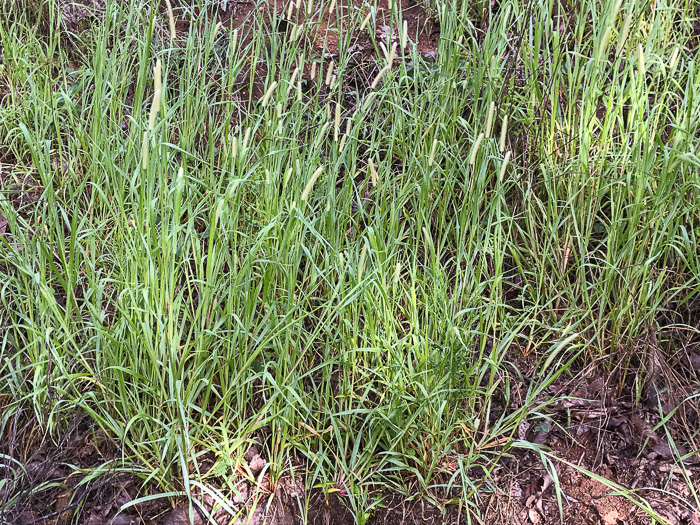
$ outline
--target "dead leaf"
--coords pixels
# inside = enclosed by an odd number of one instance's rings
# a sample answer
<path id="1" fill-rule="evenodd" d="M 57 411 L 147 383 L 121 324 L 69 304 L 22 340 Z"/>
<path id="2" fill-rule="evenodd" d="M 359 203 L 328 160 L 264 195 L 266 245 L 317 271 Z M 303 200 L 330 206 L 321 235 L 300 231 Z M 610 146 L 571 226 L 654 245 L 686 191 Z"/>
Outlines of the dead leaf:
<path id="1" fill-rule="evenodd" d="M 529 507 L 535 500 L 537 496 L 541 493 L 541 489 L 544 485 L 544 481 L 542 477 L 538 477 L 526 488 L 524 497 L 525 501 L 524 504 Z"/>
<path id="2" fill-rule="evenodd" d="M 65 490 L 60 493 L 55 503 L 55 511 L 60 513 L 56 522 L 57 525 L 66 525 L 70 523 L 73 515 L 73 510 L 70 506 L 72 495 L 69 490 Z"/>
<path id="3" fill-rule="evenodd" d="M 618 511 L 613 509 L 605 514 L 603 517 L 603 520 L 606 525 L 616 525 L 620 521 L 620 517 Z"/>
<path id="4" fill-rule="evenodd" d="M 542 517 L 539 515 L 535 509 L 531 509 L 527 511 L 527 517 L 531 519 L 529 520 L 536 525 L 542 521 Z"/>
<path id="5" fill-rule="evenodd" d="M 255 474 L 259 473 L 267 464 L 266 460 L 265 460 L 259 455 L 255 455 L 252 459 L 249 464 L 250 470 Z"/>
<path id="6" fill-rule="evenodd" d="M 249 447 L 244 456 L 244 459 L 249 462 L 250 462 L 257 456 L 259 456 L 259 451 L 258 446 L 254 444 Z"/>
<path id="7" fill-rule="evenodd" d="M 696 371 L 700 371 L 700 353 L 698 353 L 694 352 L 690 354 L 690 358 L 689 361 L 692 368 Z"/>
<path id="8" fill-rule="evenodd" d="M 543 494 L 552 483 L 553 481 L 550 475 L 546 473 L 543 477 L 543 485 L 541 491 Z"/>
<path id="9" fill-rule="evenodd" d="M 535 505 L 540 514 L 544 517 L 545 513 L 543 506 L 543 499 L 541 495 L 537 500 L 536 505 Z"/>
<path id="10" fill-rule="evenodd" d="M 540 429 L 535 435 L 532 441 L 533 443 L 538 444 L 545 444 L 547 441 L 549 434 L 549 430 L 547 429 Z"/>
<path id="11" fill-rule="evenodd" d="M 529 509 L 528 512 L 528 516 L 531 522 L 536 525 L 540 523 L 541 519 L 541 518 L 537 511 L 533 509 Z"/>

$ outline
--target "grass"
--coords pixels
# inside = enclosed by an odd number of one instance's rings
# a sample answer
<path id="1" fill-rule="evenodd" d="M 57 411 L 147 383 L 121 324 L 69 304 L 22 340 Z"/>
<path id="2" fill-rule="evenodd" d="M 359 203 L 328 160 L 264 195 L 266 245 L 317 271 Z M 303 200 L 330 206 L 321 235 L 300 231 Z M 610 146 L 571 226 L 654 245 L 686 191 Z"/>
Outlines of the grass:
<path id="1" fill-rule="evenodd" d="M 51 2 L 38 12 L 3 4 L 0 20 L 0 143 L 3 147 L 1 212 L 9 224 L 0 239 L 1 431 L 17 416 L 35 416 L 49 438 L 60 431 L 71 411 L 86 412 L 124 451 L 118 467 L 133 470 L 163 494 L 188 496 L 203 486 L 227 499 L 245 480 L 243 454 L 256 436 L 264 436 L 265 470 L 273 486 L 285 475 L 303 475 L 305 486 L 344 491 L 358 522 L 366 519 L 381 487 L 429 497 L 439 489 L 461 489 L 471 514 L 478 515 L 480 485 L 466 473 L 476 465 L 487 474 L 514 441 L 519 422 L 540 409 L 545 388 L 580 365 L 603 358 L 608 369 L 638 367 L 643 373 L 619 380 L 641 386 L 652 367 L 639 343 L 653 333 L 672 348 L 685 320 L 669 319 L 668 311 L 692 302 L 700 290 L 698 132 L 699 113 L 694 2 L 587 1 L 568 14 L 560 3 L 504 0 L 497 9 L 471 2 L 432 5 L 441 30 L 435 61 L 419 54 L 414 35 L 403 35 L 402 11 L 393 6 L 389 24 L 400 42 L 391 61 L 392 42 L 371 39 L 377 64 L 357 65 L 351 52 L 367 10 L 334 3 L 342 31 L 330 76 L 330 60 L 309 50 L 317 20 L 330 7 L 317 1 L 311 18 L 293 10 L 294 35 L 270 30 L 256 9 L 236 32 L 217 24 L 206 5 L 175 9 L 189 23 L 172 38 L 167 17 L 152 1 L 107 1 L 106 12 L 81 32 L 68 34 Z M 524 352 L 540 357 L 522 409 L 507 411 L 514 375 L 508 362 Z M 208 474 L 198 469 L 205 454 L 216 462 Z"/>

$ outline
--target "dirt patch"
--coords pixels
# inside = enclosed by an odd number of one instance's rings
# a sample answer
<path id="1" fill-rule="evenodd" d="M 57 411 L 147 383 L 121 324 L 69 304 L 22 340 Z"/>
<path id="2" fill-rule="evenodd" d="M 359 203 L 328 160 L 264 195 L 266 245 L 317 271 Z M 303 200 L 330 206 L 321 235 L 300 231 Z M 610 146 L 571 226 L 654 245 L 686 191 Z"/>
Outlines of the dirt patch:
<path id="1" fill-rule="evenodd" d="M 675 394 L 681 388 L 647 389 L 657 394 L 653 402 L 637 401 L 631 387 L 620 389 L 610 386 L 618 383 L 598 369 L 590 369 L 575 381 L 552 385 L 551 390 L 556 400 L 537 417 L 522 421 L 518 431 L 519 442 L 509 459 L 501 462 L 493 472 L 494 492 L 488 499 L 487 521 L 529 524 L 553 523 L 563 517 L 565 523 L 636 524 L 653 523 L 649 511 L 657 513 L 659 522 L 675 524 L 700 524 L 700 514 L 691 487 L 700 485 L 700 454 L 692 432 L 688 433 L 688 420 L 694 420 L 697 407 L 690 398 L 678 400 Z"/>
<path id="2" fill-rule="evenodd" d="M 22 423 L 16 417 L 9 423 L 0 443 L 0 457 L 4 458 L 1 470 L 6 483 L 0 491 L 0 522 L 28 525 L 35 523 L 58 525 L 73 523 L 97 524 L 110 523 L 119 508 L 144 492 L 140 481 L 135 475 L 123 472 L 117 467 L 121 455 L 116 443 L 99 430 L 90 418 L 78 413 L 68 416 L 66 424 L 55 441 L 45 438 L 34 417 Z M 156 516 L 162 506 L 169 506 L 166 501 L 145 503 L 139 511 Z M 117 519 L 114 524 L 126 525 L 131 522 Z"/>

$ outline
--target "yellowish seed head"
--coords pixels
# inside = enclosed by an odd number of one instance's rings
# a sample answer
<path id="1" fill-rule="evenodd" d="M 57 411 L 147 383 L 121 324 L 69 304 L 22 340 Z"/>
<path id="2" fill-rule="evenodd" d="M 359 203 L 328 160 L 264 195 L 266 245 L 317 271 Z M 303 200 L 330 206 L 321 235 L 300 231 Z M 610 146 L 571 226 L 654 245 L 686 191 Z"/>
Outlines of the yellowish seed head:
<path id="1" fill-rule="evenodd" d="M 469 161 L 470 166 L 474 166 L 475 162 L 480 145 L 484 137 L 484 133 L 481 133 L 477 138 L 473 147 L 472 150 Z"/>
<path id="2" fill-rule="evenodd" d="M 302 202 L 307 202 L 309 196 L 317 180 L 323 171 L 323 167 L 319 167 L 315 171 L 305 187 L 302 194 L 301 199 Z"/>

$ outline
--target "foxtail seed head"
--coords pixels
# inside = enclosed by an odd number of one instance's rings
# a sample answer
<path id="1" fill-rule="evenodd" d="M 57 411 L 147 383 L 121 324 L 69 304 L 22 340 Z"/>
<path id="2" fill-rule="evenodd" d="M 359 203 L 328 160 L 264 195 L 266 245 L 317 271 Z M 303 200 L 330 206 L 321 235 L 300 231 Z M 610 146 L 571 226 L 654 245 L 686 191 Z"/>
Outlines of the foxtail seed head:
<path id="1" fill-rule="evenodd" d="M 481 133 L 477 138 L 473 147 L 472 150 L 469 161 L 469 165 L 472 166 L 475 164 L 476 157 L 481 143 L 484 137 L 484 133 Z"/>
<path id="2" fill-rule="evenodd" d="M 155 122 L 157 114 L 160 110 L 160 105 L 161 91 L 157 89 L 154 93 L 154 95 L 149 118 L 149 130 L 153 130 L 155 126 Z"/>
<path id="3" fill-rule="evenodd" d="M 395 268 L 393 278 L 393 284 L 395 285 L 399 282 L 401 274 L 401 263 L 397 262 L 395 266 Z"/>
<path id="4" fill-rule="evenodd" d="M 367 252 L 367 246 L 368 245 L 364 244 L 361 253 L 360 258 L 358 264 L 357 273 L 357 277 L 358 281 L 361 281 L 364 272 Z"/>
<path id="5" fill-rule="evenodd" d="M 383 53 L 385 58 L 387 61 L 388 62 L 389 57 L 389 53 L 386 47 L 383 42 L 380 41 L 379 46 Z"/>
<path id="6" fill-rule="evenodd" d="M 184 188 L 185 183 L 184 178 L 184 171 L 183 167 L 179 167 L 176 182 L 176 191 L 181 193 Z"/>
<path id="7" fill-rule="evenodd" d="M 267 90 L 263 98 L 262 105 L 264 107 L 266 107 L 277 85 L 277 81 L 273 81 L 272 83 Z"/>
<path id="8" fill-rule="evenodd" d="M 301 202 L 307 202 L 309 196 L 317 180 L 323 171 L 323 167 L 318 167 L 307 183 L 303 191 L 301 198 Z"/>
<path id="9" fill-rule="evenodd" d="M 678 59 L 680 50 L 679 47 L 675 47 L 671 58 L 669 64 L 670 69 L 674 69 Z"/>
<path id="10" fill-rule="evenodd" d="M 433 141 L 429 158 L 429 162 L 428 165 L 431 166 L 433 165 L 435 155 L 438 143 L 438 141 L 436 137 Z"/>
<path id="11" fill-rule="evenodd" d="M 430 236 L 430 234 L 427 228 L 425 226 L 423 227 L 422 228 L 422 232 L 425 238 L 426 245 L 428 246 L 432 246 L 432 240 Z"/>
<path id="12" fill-rule="evenodd" d="M 222 210 L 224 203 L 224 199 L 220 198 L 218 202 L 217 207 L 215 211 L 214 221 L 213 222 L 215 227 L 221 215 Z"/>
<path id="13" fill-rule="evenodd" d="M 238 29 L 235 29 L 232 34 L 231 40 L 231 47 L 232 53 L 236 51 L 238 35 Z"/>
<path id="14" fill-rule="evenodd" d="M 370 169 L 371 181 L 373 187 L 376 187 L 378 183 L 378 174 L 377 172 L 373 161 L 370 157 L 368 163 Z"/>
<path id="15" fill-rule="evenodd" d="M 334 66 L 334 61 L 331 61 L 328 69 L 326 73 L 325 81 L 325 85 L 329 86 L 333 72 Z"/>
<path id="16" fill-rule="evenodd" d="M 173 41 L 176 37 L 176 31 L 174 17 L 170 1 L 169 0 L 165 0 L 168 15 L 171 38 Z"/>
<path id="17" fill-rule="evenodd" d="M 510 159 L 511 153 L 511 151 L 508 151 L 505 156 L 502 163 L 499 175 L 499 180 L 501 183 L 504 179 L 505 174 L 508 163 Z"/>
<path id="18" fill-rule="evenodd" d="M 500 136 L 499 145 L 499 151 L 503 151 L 505 147 L 506 136 L 508 119 L 508 115 L 505 115 L 502 121 Z"/>
<path id="19" fill-rule="evenodd" d="M 371 16 L 371 12 L 367 14 L 362 23 L 360 27 L 360 31 L 362 31 L 366 28 L 369 23 Z"/>
<path id="20" fill-rule="evenodd" d="M 389 66 L 385 66 L 385 67 L 381 69 L 374 79 L 371 84 L 371 88 L 373 89 L 377 86 L 383 75 L 387 73 L 390 69 L 390 67 Z"/>
<path id="21" fill-rule="evenodd" d="M 334 142 L 337 142 L 340 124 L 341 108 L 340 104 L 336 103 L 335 113 L 334 128 Z"/>
<path id="22" fill-rule="evenodd" d="M 325 136 L 327 131 L 330 126 L 330 122 L 326 122 L 323 126 L 321 130 L 314 143 L 313 148 L 315 150 L 319 147 Z"/>
<path id="23" fill-rule="evenodd" d="M 235 180 L 230 184 L 226 194 L 227 198 L 232 199 L 233 199 L 238 188 L 240 184 L 240 180 Z"/>
<path id="24" fill-rule="evenodd" d="M 251 135 L 252 129 L 253 128 L 249 127 L 246 130 L 243 141 L 241 149 L 243 153 L 248 147 Z"/>
<path id="25" fill-rule="evenodd" d="M 611 22 L 614 22 L 614 20 L 619 12 L 620 9 L 624 0 L 617 0 L 612 12 Z"/>
<path id="26" fill-rule="evenodd" d="M 299 72 L 299 67 L 296 67 L 292 74 L 291 79 L 290 77 L 289 85 L 287 89 L 287 90 L 288 95 L 290 91 L 293 87 L 295 83 L 297 76 Z"/>
<path id="27" fill-rule="evenodd" d="M 633 9 L 630 9 L 625 19 L 617 46 L 616 54 L 621 54 L 621 49 L 625 42 L 629 33 L 633 16 Z"/>
<path id="28" fill-rule="evenodd" d="M 489 107 L 489 110 L 487 120 L 485 136 L 486 138 L 490 138 L 491 134 L 493 119 L 495 108 L 495 103 L 496 102 L 492 101 Z"/>
<path id="29" fill-rule="evenodd" d="M 601 60 L 605 51 L 611 32 L 612 27 L 608 26 L 603 34 L 601 39 L 598 57 L 598 60 Z"/>
<path id="30" fill-rule="evenodd" d="M 395 55 L 397 47 L 397 43 L 395 42 L 394 42 L 389 53 L 388 62 L 388 67 L 391 69 L 393 65 L 393 62 Z"/>
<path id="31" fill-rule="evenodd" d="M 160 59 L 157 59 L 154 68 L 154 91 L 162 91 L 162 67 Z"/>
<path id="32" fill-rule="evenodd" d="M 142 154 L 142 169 L 146 170 L 148 166 L 148 135 L 147 131 L 143 131 Z"/>

